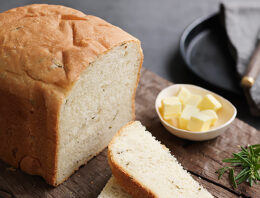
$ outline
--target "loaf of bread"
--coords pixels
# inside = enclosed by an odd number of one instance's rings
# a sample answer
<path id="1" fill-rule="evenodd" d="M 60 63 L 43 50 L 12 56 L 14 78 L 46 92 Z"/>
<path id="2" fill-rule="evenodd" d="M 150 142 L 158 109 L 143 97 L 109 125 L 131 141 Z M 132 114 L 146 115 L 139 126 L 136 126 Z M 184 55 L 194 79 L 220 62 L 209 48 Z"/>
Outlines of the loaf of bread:
<path id="1" fill-rule="evenodd" d="M 137 121 L 131 122 L 120 130 L 114 137 L 108 147 L 108 159 L 114 176 L 121 187 L 135 198 L 171 198 L 175 197 L 186 198 L 213 198 L 213 196 L 191 177 L 189 173 L 182 168 L 182 167 L 172 155 L 169 150 L 151 135 L 140 122 Z"/>
<path id="2" fill-rule="evenodd" d="M 112 176 L 109 180 L 104 188 L 98 197 L 99 198 L 131 198 L 131 196 L 123 190 L 120 186 L 116 181 L 114 177 Z"/>
<path id="3" fill-rule="evenodd" d="M 143 58 L 140 42 L 135 38 L 119 28 L 112 25 L 97 17 L 88 15 L 70 8 L 61 6 L 40 4 L 22 7 L 9 10 L 0 14 L 0 159 L 13 166 L 33 175 L 40 175 L 50 184 L 55 186 L 63 182 L 81 166 L 104 149 L 117 131 L 125 124 L 133 119 L 135 115 L 134 102 L 135 92 L 139 78 L 139 73 Z"/>

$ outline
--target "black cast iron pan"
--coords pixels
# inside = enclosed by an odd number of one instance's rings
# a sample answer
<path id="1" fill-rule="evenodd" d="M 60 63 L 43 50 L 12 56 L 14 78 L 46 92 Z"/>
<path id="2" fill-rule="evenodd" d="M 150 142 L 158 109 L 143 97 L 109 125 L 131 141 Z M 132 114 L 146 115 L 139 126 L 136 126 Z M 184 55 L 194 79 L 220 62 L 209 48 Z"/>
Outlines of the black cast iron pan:
<path id="1" fill-rule="evenodd" d="M 186 64 L 189 69 L 200 78 L 210 84 L 227 91 L 237 94 L 241 95 L 243 93 L 239 85 L 240 81 L 237 75 L 235 65 L 235 59 L 233 55 L 230 47 L 228 39 L 221 21 L 220 14 L 214 14 L 208 17 L 198 19 L 186 28 L 181 37 L 180 44 L 180 50 L 182 57 Z"/>

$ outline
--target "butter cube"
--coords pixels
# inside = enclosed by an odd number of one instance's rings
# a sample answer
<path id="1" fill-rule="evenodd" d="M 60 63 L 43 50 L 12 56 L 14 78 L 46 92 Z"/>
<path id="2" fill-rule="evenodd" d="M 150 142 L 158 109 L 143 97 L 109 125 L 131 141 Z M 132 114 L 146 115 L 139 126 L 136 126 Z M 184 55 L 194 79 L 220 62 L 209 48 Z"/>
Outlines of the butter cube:
<path id="1" fill-rule="evenodd" d="M 191 95 L 190 91 L 184 87 L 181 87 L 181 88 L 177 96 L 182 103 L 185 104 L 186 104 L 186 102 L 189 98 Z"/>
<path id="2" fill-rule="evenodd" d="M 220 102 L 212 95 L 211 94 L 207 94 L 207 95 L 203 97 L 202 101 L 199 103 L 198 108 L 201 110 L 205 110 L 210 109 L 215 111 L 219 110 L 222 106 Z"/>
<path id="3" fill-rule="evenodd" d="M 178 115 L 175 116 L 170 118 L 171 119 L 166 119 L 164 118 L 165 121 L 169 123 L 167 124 L 169 124 L 178 128 Z M 162 109 L 162 107 L 159 107 L 159 111 L 162 116 L 163 116 Z"/>
<path id="4" fill-rule="evenodd" d="M 169 124 L 177 128 L 179 127 L 178 124 L 178 118 L 177 117 L 173 117 L 173 118 L 166 120 Z"/>
<path id="5" fill-rule="evenodd" d="M 216 122 L 218 118 L 218 116 L 215 111 L 211 110 L 204 110 L 200 112 L 203 113 L 207 115 L 211 118 L 212 122 L 211 120 L 211 126 L 213 126 Z"/>
<path id="6" fill-rule="evenodd" d="M 197 113 L 191 116 L 190 121 L 188 123 L 187 129 L 191 131 L 207 131 L 210 127 L 212 120 L 209 116 L 200 112 Z"/>
<path id="7" fill-rule="evenodd" d="M 170 98 L 166 98 L 162 100 L 162 104 L 161 109 L 162 115 L 165 120 L 169 119 L 173 117 L 175 117 L 175 116 L 180 114 L 182 109 L 182 105 L 180 101 L 175 98 L 177 97 L 168 97 Z"/>
<path id="8" fill-rule="evenodd" d="M 201 101 L 202 100 L 202 96 L 194 94 L 193 94 L 187 99 L 186 104 L 187 105 L 189 105 L 198 106 L 198 105 Z"/>
<path id="9" fill-rule="evenodd" d="M 187 126 L 190 119 L 192 115 L 193 115 L 199 112 L 199 109 L 196 107 L 192 105 L 187 105 L 189 104 L 185 105 L 185 107 L 179 118 L 179 120 L 178 124 L 179 128 L 186 130 L 187 130 Z"/>
<path id="10" fill-rule="evenodd" d="M 163 102 L 166 103 L 173 101 L 179 101 L 179 98 L 175 96 L 170 96 L 172 97 L 168 97 L 161 100 L 161 104 L 163 107 Z"/>

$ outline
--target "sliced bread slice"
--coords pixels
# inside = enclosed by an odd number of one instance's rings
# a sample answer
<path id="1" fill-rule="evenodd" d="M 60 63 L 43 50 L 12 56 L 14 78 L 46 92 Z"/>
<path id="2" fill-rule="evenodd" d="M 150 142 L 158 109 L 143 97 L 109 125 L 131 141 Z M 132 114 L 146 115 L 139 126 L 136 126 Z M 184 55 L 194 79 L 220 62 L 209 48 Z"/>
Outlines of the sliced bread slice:
<path id="1" fill-rule="evenodd" d="M 116 181 L 114 177 L 112 176 L 109 180 L 104 188 L 98 197 L 99 198 L 131 198 L 131 196 L 123 190 L 120 186 Z"/>
<path id="2" fill-rule="evenodd" d="M 110 143 L 108 149 L 108 158 L 113 174 L 117 181 L 124 189 L 127 192 L 136 198 L 146 198 L 150 197 L 167 198 L 177 197 L 186 198 L 197 198 L 195 197 L 204 198 L 214 197 L 198 183 L 191 176 L 177 161 L 174 156 L 172 156 L 169 150 L 152 136 L 150 132 L 146 131 L 145 127 L 138 121 L 134 121 L 129 123 L 116 134 Z"/>

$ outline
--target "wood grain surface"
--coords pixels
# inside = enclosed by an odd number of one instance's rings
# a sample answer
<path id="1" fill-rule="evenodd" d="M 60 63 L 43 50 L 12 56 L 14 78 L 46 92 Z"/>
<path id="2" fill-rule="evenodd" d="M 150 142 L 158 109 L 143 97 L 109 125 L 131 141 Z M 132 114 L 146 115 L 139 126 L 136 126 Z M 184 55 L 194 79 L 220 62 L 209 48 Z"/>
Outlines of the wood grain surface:
<path id="1" fill-rule="evenodd" d="M 233 189 L 228 182 L 227 175 L 222 179 L 218 181 L 215 171 L 225 164 L 220 161 L 224 158 L 230 156 L 231 153 L 239 150 L 238 146 L 241 145 L 260 143 L 260 132 L 241 121 L 237 119 L 233 122 L 230 128 L 224 134 L 213 140 L 200 142 L 194 142 L 180 139 L 167 132 L 160 123 L 155 111 L 154 106 L 155 98 L 161 89 L 171 84 L 171 83 L 161 78 L 148 70 L 142 69 L 141 80 L 137 91 L 136 100 L 136 113 L 137 119 L 141 121 L 153 135 L 169 148 L 183 166 L 191 173 L 193 177 L 205 187 L 216 197 L 222 198 L 229 197 L 260 197 L 260 186 L 256 186 L 250 187 L 246 184 L 239 185 L 237 189 Z M 19 170 L 15 170 L 8 165 L 0 161 L 0 198 L 84 198 L 96 198 L 110 177 L 111 173 L 106 157 L 106 150 L 94 158 L 86 165 L 82 167 L 65 182 L 56 188 L 50 186 L 45 183 L 43 179 L 37 176 L 31 176 L 24 173 Z"/>

